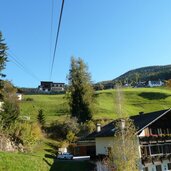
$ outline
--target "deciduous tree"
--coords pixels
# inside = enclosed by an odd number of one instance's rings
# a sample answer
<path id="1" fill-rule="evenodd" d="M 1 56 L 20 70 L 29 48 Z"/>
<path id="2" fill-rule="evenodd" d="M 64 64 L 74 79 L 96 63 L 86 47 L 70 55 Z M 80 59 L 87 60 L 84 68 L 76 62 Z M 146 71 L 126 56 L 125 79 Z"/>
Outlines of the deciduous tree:
<path id="1" fill-rule="evenodd" d="M 109 158 L 110 160 L 110 166 L 112 166 L 114 167 L 116 171 L 138 171 L 139 157 L 138 154 L 138 147 L 137 138 L 135 134 L 136 132 L 136 130 L 132 121 L 131 119 L 126 118 L 123 120 L 124 119 L 118 120 L 118 121 L 115 126 L 115 133 L 113 142 L 114 142 L 110 152 Z"/>

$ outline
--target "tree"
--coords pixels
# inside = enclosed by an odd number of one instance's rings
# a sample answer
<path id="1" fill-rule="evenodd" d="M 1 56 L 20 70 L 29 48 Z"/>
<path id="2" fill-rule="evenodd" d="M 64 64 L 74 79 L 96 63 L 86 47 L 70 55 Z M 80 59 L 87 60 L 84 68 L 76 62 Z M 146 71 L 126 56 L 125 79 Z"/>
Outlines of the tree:
<path id="1" fill-rule="evenodd" d="M 170 79 L 166 81 L 166 84 L 168 88 L 171 88 L 171 79 Z"/>
<path id="2" fill-rule="evenodd" d="M 39 124 L 43 127 L 44 127 L 45 123 L 45 118 L 43 112 L 43 110 L 41 108 L 38 112 L 38 114 L 37 119 Z"/>
<path id="3" fill-rule="evenodd" d="M 136 134 L 136 130 L 132 121 L 133 120 L 131 120 L 127 118 L 126 118 L 118 120 L 115 124 L 115 129 L 114 142 L 109 155 L 110 165 L 110 166 L 114 166 L 115 170 L 118 171 L 138 171 L 138 158 L 139 160 L 138 151 L 138 144 Z"/>
<path id="4" fill-rule="evenodd" d="M 91 83 L 91 78 L 90 74 L 86 65 L 81 58 L 75 59 L 73 56 L 71 59 L 71 67 L 69 73 L 68 79 L 69 83 L 68 90 L 67 96 L 68 94 L 68 99 L 70 111 L 72 117 L 76 117 L 78 118 L 78 122 L 84 122 L 91 119 L 94 109 L 94 91 L 93 87 Z"/>
<path id="5" fill-rule="evenodd" d="M 1 92 L 3 99 L 3 104 L 2 109 L 0 113 L 1 121 L 4 128 L 8 128 L 12 123 L 14 123 L 17 118 L 18 118 L 20 111 L 19 109 L 18 98 L 16 94 L 17 93 L 17 89 L 13 87 L 13 86 L 10 82 L 6 81 L 3 81 L 3 90 L 2 88 Z"/>
<path id="6" fill-rule="evenodd" d="M 3 77 L 6 75 L 2 74 L 2 70 L 6 68 L 5 67 L 7 60 L 7 54 L 6 50 L 7 52 L 7 47 L 5 43 L 4 44 L 4 40 L 1 31 L 0 34 L 0 76 Z"/>
<path id="7" fill-rule="evenodd" d="M 2 72 L 3 69 L 5 69 L 5 67 L 7 60 L 7 51 L 6 53 L 7 49 L 7 46 L 4 42 L 4 41 L 1 31 L 0 33 L 0 77 L 5 77 L 5 76 Z M 0 80 L 0 91 L 3 87 L 3 82 L 4 81 Z M 2 95 L 0 92 L 0 100 L 2 100 Z"/>
<path id="8" fill-rule="evenodd" d="M 63 121 L 59 120 L 57 120 L 51 123 L 52 124 L 48 127 L 46 127 L 46 131 L 48 134 L 50 138 L 61 140 L 66 140 L 67 138 L 67 137 L 71 136 L 71 132 L 74 133 L 74 137 L 78 134 L 79 130 L 79 125 L 76 118 L 67 118 Z M 67 136 L 68 132 L 70 135 Z"/>
<path id="9" fill-rule="evenodd" d="M 116 101 L 118 118 L 121 118 L 114 122 L 114 134 L 113 143 L 109 156 L 109 166 L 110 166 L 114 167 L 116 171 L 138 171 L 138 157 L 139 159 L 138 150 L 138 145 L 136 133 L 136 129 L 133 122 L 127 115 L 125 109 L 123 112 L 123 105 L 124 99 L 123 92 L 120 85 L 117 85 L 116 94 Z"/>

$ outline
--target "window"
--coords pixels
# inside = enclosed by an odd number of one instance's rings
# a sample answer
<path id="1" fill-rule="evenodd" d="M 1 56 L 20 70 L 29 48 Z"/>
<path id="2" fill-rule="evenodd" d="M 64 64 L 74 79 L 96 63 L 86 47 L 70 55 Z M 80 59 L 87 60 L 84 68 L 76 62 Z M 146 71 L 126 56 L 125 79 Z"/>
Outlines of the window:
<path id="1" fill-rule="evenodd" d="M 165 134 L 167 133 L 167 129 L 161 129 L 162 134 L 166 135 Z"/>
<path id="2" fill-rule="evenodd" d="M 158 146 L 151 146 L 151 155 L 158 154 L 159 154 L 159 151 Z"/>
<path id="3" fill-rule="evenodd" d="M 158 134 L 158 130 L 156 128 L 152 128 L 151 131 L 152 136 L 153 135 L 157 135 Z"/>
<path id="4" fill-rule="evenodd" d="M 168 134 L 171 134 L 171 128 L 168 128 Z"/>
<path id="5" fill-rule="evenodd" d="M 162 132 L 160 128 L 156 129 L 158 130 L 158 133 L 159 135 L 163 133 Z"/>
<path id="6" fill-rule="evenodd" d="M 148 171 L 148 167 L 144 167 L 143 170 L 144 171 Z"/>
<path id="7" fill-rule="evenodd" d="M 159 154 L 163 153 L 163 145 L 158 145 L 154 146 L 151 146 L 151 155 Z"/>
<path id="8" fill-rule="evenodd" d="M 161 165 L 156 165 L 156 171 L 162 171 L 162 169 Z"/>
<path id="9" fill-rule="evenodd" d="M 143 156 L 149 156 L 150 155 L 149 146 L 144 146 L 142 147 L 141 148 L 141 152 Z"/>
<path id="10" fill-rule="evenodd" d="M 171 145 L 169 144 L 167 145 L 165 145 L 165 153 L 168 153 L 166 154 L 171 153 Z"/>
<path id="11" fill-rule="evenodd" d="M 168 170 L 171 170 L 171 163 L 168 163 Z"/>

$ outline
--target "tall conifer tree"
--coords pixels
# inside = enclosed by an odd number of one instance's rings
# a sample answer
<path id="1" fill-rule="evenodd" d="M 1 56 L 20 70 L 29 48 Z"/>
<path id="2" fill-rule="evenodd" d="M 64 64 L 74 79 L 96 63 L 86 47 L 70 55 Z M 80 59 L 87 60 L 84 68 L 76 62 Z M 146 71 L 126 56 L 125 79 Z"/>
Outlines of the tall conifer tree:
<path id="1" fill-rule="evenodd" d="M 7 51 L 6 53 L 7 49 L 7 46 L 5 42 L 4 44 L 4 40 L 1 31 L 0 34 L 0 77 L 4 77 L 6 75 L 2 74 L 2 70 L 6 68 L 5 67 L 7 60 Z"/>
<path id="2" fill-rule="evenodd" d="M 71 59 L 71 67 L 69 73 L 68 79 L 69 83 L 68 92 L 70 112 L 72 117 L 77 117 L 79 122 L 85 122 L 86 120 L 90 120 L 92 117 L 94 106 L 93 108 L 94 102 L 94 97 L 93 99 L 94 91 L 91 81 L 91 77 L 87 67 L 83 60 L 81 58 L 75 59 L 73 56 Z"/>

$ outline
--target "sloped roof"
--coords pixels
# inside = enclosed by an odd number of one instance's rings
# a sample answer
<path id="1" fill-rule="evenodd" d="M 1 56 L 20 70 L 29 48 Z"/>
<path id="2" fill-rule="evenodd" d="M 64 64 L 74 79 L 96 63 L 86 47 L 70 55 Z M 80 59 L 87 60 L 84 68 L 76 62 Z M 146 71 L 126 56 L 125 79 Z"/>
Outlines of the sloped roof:
<path id="1" fill-rule="evenodd" d="M 131 120 L 132 118 L 134 125 L 135 123 L 135 126 L 137 130 L 137 134 L 144 129 L 157 120 L 163 116 L 167 113 L 171 111 L 171 109 L 166 109 L 168 110 L 162 110 L 149 113 L 144 114 L 140 114 L 133 116 L 130 117 Z M 85 138 L 87 139 L 94 139 L 96 137 L 109 137 L 114 135 L 115 125 L 115 124 L 117 120 L 115 120 L 111 122 L 103 127 L 102 127 L 100 132 L 96 132 L 96 131 L 90 134 Z"/>

